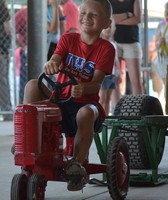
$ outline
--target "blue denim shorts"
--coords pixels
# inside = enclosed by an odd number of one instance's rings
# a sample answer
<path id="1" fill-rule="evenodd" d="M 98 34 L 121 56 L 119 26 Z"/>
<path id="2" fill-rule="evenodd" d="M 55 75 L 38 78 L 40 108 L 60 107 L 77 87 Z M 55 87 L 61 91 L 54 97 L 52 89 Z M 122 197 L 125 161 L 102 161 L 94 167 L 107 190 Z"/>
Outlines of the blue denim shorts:
<path id="1" fill-rule="evenodd" d="M 112 89 L 116 89 L 117 85 L 116 84 L 116 76 L 114 75 L 108 75 L 106 76 L 105 76 L 101 86 L 102 91 L 103 90 Z"/>

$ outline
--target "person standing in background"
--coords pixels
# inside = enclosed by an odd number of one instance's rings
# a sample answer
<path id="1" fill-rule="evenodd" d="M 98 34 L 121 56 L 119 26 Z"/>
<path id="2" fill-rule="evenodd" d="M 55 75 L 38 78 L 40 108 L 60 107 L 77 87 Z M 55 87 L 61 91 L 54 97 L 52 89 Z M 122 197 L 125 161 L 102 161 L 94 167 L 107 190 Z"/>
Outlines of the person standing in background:
<path id="1" fill-rule="evenodd" d="M 162 79 L 165 86 L 166 86 L 166 80 L 168 60 L 168 1 L 165 5 L 164 16 L 164 20 L 163 20 L 159 23 L 157 28 L 156 31 L 156 43 L 155 41 L 157 56 L 155 62 L 158 73 L 158 74 Z"/>
<path id="2" fill-rule="evenodd" d="M 65 31 L 65 22 L 66 18 L 63 13 L 59 4 L 59 1 L 55 0 L 48 0 L 47 5 L 47 38 L 48 50 L 47 59 L 48 61 L 51 57 L 53 53 L 60 38 L 60 34 L 61 36 Z"/>
<path id="3" fill-rule="evenodd" d="M 24 88 L 27 82 L 28 78 L 27 59 L 27 7 L 24 7 L 15 13 L 15 19 L 16 43 L 18 48 L 20 48 L 20 70 L 19 87 L 19 104 L 23 104 Z"/>
<path id="4" fill-rule="evenodd" d="M 155 46 L 156 39 L 155 35 L 153 35 L 150 42 L 149 43 L 149 48 L 148 46 L 149 52 L 149 63 L 151 67 L 150 76 L 152 80 L 153 88 L 154 91 L 157 92 L 158 97 L 160 100 L 162 92 L 163 88 L 163 82 L 161 78 L 159 77 L 157 69 L 155 63 L 157 53 L 156 50 L 156 44 Z"/>
<path id="5" fill-rule="evenodd" d="M 155 36 L 156 36 L 156 40 L 155 45 L 156 45 L 157 55 L 155 61 L 156 68 L 158 72 L 159 77 L 163 80 L 164 88 L 165 103 L 166 103 L 165 107 L 164 111 L 165 109 L 166 114 L 168 114 L 168 94 L 167 90 L 168 84 L 168 1 L 165 5 L 164 14 L 164 18 L 158 25 Z"/>
<path id="6" fill-rule="evenodd" d="M 68 32 L 80 32 L 79 26 L 78 24 L 78 20 L 79 10 L 77 4 L 72 0 L 61 0 L 61 2 L 62 10 L 64 14 L 66 17 L 66 27 L 65 31 Z"/>
<path id="7" fill-rule="evenodd" d="M 8 79 L 9 71 L 9 52 L 11 45 L 11 28 L 9 11 L 4 0 L 0 0 L 0 70 L 1 74 L 0 83 L 0 111 L 4 112 L 12 110 L 10 98 L 10 94 L 9 77 Z M 12 120 L 13 116 L 12 118 L 11 114 L 6 114 L 3 116 L 3 120 Z"/>
<path id="8" fill-rule="evenodd" d="M 115 106 L 121 97 L 121 94 L 119 85 L 121 81 L 121 77 L 120 65 L 117 53 L 117 50 L 116 52 L 114 62 L 113 70 L 111 75 L 106 75 L 102 83 L 99 93 L 100 99 L 99 101 L 100 103 L 103 107 L 105 111 L 106 116 L 113 113 Z M 109 27 L 109 28 L 103 30 L 101 34 L 101 38 L 102 38 L 110 42 L 111 42 L 115 49 L 116 49 L 116 43 L 113 38 L 115 30 L 115 23 L 113 17 L 112 19 L 112 23 Z M 111 105 L 111 109 L 110 107 Z"/>
<path id="9" fill-rule="evenodd" d="M 142 53 L 141 46 L 139 40 L 139 29 L 138 25 L 141 21 L 141 7 L 140 0 L 110 0 L 113 10 L 113 16 L 115 20 L 116 26 L 116 30 L 114 35 L 114 39 L 117 43 L 117 50 L 120 62 L 121 62 L 122 59 L 125 60 L 131 84 L 132 90 L 133 95 L 135 95 L 143 93 L 142 83 L 141 76 L 141 71 Z"/>

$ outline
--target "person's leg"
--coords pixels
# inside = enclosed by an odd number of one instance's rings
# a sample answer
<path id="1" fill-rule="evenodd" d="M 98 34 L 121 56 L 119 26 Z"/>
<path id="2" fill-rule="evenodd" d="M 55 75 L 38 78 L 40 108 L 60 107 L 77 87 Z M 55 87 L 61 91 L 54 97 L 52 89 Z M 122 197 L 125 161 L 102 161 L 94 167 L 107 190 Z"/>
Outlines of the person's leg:
<path id="1" fill-rule="evenodd" d="M 87 173 L 85 169 L 82 165 L 86 160 L 88 156 L 90 147 L 93 139 L 93 137 L 95 122 L 98 117 L 99 113 L 97 107 L 93 105 L 87 104 L 79 109 L 77 113 L 76 119 L 77 127 L 77 131 L 75 136 L 74 147 L 73 158 L 68 163 L 66 171 L 67 179 L 69 179 L 67 189 L 71 191 L 77 191 L 82 189 L 87 182 Z"/>
<path id="2" fill-rule="evenodd" d="M 34 79 L 30 80 L 25 86 L 24 95 L 23 101 L 23 104 L 26 104 L 39 101 L 41 100 L 45 100 L 44 99 L 41 95 L 38 87 L 38 80 Z M 46 86 L 43 86 L 43 88 L 48 95 L 50 94 L 50 93 Z M 15 150 L 14 144 L 13 144 L 11 148 L 11 151 L 13 155 Z"/>
<path id="3" fill-rule="evenodd" d="M 119 84 L 117 84 L 117 88 L 112 91 L 111 104 L 112 109 L 111 107 L 112 112 L 113 114 L 116 105 L 120 99 L 121 98 L 121 94 Z"/>
<path id="4" fill-rule="evenodd" d="M 100 100 L 99 101 L 102 106 L 104 109 L 105 111 L 105 106 L 106 94 L 106 90 L 104 89 L 100 89 L 99 94 Z"/>
<path id="5" fill-rule="evenodd" d="M 110 103 L 112 91 L 112 89 L 105 89 L 107 90 L 101 89 L 99 93 L 100 99 L 100 101 L 99 101 L 103 108 L 104 108 L 106 116 L 108 116 L 110 108 Z"/>
<path id="6" fill-rule="evenodd" d="M 121 95 L 125 95 L 126 89 L 126 67 L 125 60 L 122 60 L 122 58 L 119 58 L 120 62 L 120 65 L 121 69 L 120 67 L 121 71 L 121 82 L 119 84 L 119 89 L 121 93 Z"/>
<path id="7" fill-rule="evenodd" d="M 38 80 L 34 79 L 31 80 L 26 84 L 24 92 L 24 96 L 23 103 L 25 104 L 35 102 L 42 100 L 43 100 L 45 99 L 41 96 L 38 86 Z M 45 92 L 49 97 L 50 93 L 46 86 L 44 84 L 43 88 Z"/>
<path id="8" fill-rule="evenodd" d="M 128 70 L 129 77 L 131 82 L 132 90 L 133 95 L 142 94 L 143 92 L 142 84 L 141 75 L 140 67 L 141 65 L 141 60 L 139 59 L 132 59 L 129 58 L 125 59 L 127 68 Z"/>
<path id="9" fill-rule="evenodd" d="M 106 116 L 108 116 L 110 111 L 110 107 L 111 97 L 112 91 L 116 86 L 116 79 L 115 75 L 108 75 L 110 76 L 105 76 L 104 80 L 101 86 L 100 92 L 99 93 L 100 99 L 99 101 L 102 106 L 104 109 Z"/>
<path id="10" fill-rule="evenodd" d="M 158 75 L 156 71 L 152 71 L 151 73 L 150 71 L 150 76 L 152 80 L 153 87 L 153 91 L 156 92 L 157 92 L 158 96 L 158 98 L 160 98 L 162 93 L 163 85 L 163 81 Z"/>
<path id="11" fill-rule="evenodd" d="M 110 103 L 113 89 L 108 89 L 107 91 L 106 89 L 106 93 L 105 106 L 104 108 L 106 116 L 108 116 L 111 109 L 110 108 Z"/>
<path id="12" fill-rule="evenodd" d="M 88 154 L 90 146 L 92 142 L 94 130 L 94 125 L 97 118 L 99 114 L 97 107 L 93 105 L 87 105 L 83 107 L 78 111 L 76 119 L 77 125 L 77 131 L 75 137 L 74 151 L 74 155 L 72 156 L 76 157 L 82 164 L 85 161 L 86 157 Z"/>

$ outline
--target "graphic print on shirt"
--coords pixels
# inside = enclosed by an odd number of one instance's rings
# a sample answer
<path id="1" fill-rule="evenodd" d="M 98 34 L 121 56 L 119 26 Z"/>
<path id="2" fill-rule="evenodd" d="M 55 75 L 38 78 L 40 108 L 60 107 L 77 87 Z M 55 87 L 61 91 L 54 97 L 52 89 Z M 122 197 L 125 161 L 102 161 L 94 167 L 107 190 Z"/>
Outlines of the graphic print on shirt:
<path id="1" fill-rule="evenodd" d="M 69 53 L 66 60 L 66 67 L 74 76 L 78 76 L 78 77 L 87 81 L 91 79 L 92 78 L 94 73 L 95 63 L 91 61 L 87 61 L 86 63 L 86 59 L 72 54 L 73 53 Z"/>

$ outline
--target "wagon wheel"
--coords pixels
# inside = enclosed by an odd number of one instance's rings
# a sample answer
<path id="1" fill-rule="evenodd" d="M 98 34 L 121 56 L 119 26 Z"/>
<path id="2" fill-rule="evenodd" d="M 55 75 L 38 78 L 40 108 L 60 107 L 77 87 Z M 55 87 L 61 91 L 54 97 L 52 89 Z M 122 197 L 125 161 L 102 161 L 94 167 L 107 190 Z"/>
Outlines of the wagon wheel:
<path id="1" fill-rule="evenodd" d="M 27 178 L 25 174 L 15 174 L 12 180 L 11 187 L 11 200 L 24 200 L 26 199 L 27 191 Z"/>
<path id="2" fill-rule="evenodd" d="M 120 99 L 120 100 L 116 106 L 114 111 L 114 115 L 125 116 L 136 116 L 157 115 L 163 115 L 162 107 L 161 106 L 160 101 L 156 98 L 151 96 L 145 95 L 139 95 L 135 96 L 131 95 L 127 95 Z M 126 141 L 129 147 L 130 163 L 130 167 L 133 169 L 142 169 L 144 168 L 149 169 L 150 167 L 150 163 L 147 152 L 144 140 L 143 139 L 142 131 L 140 127 L 136 126 L 126 127 L 122 126 L 122 128 L 117 131 L 118 136 L 123 137 Z M 164 149 L 165 139 L 163 138 L 163 143 L 160 148 L 162 149 L 158 152 L 155 152 L 159 155 L 157 155 L 158 161 L 157 159 L 158 166 L 160 162 L 163 154 Z M 163 136 L 158 133 L 158 137 L 163 137 Z M 149 132 L 151 135 L 151 131 L 149 127 Z"/>
<path id="3" fill-rule="evenodd" d="M 34 200 L 32 199 L 40 200 L 44 200 L 45 198 L 45 189 L 46 183 L 43 176 L 38 174 L 34 174 L 30 176 L 28 180 L 27 193 L 27 200 Z"/>
<path id="4" fill-rule="evenodd" d="M 107 160 L 107 181 L 109 192 L 111 196 L 114 200 L 121 200 L 125 199 L 126 196 L 128 191 L 129 179 L 130 170 L 129 165 L 129 154 L 127 145 L 126 141 L 123 138 L 117 137 L 110 142 L 108 149 Z"/>

